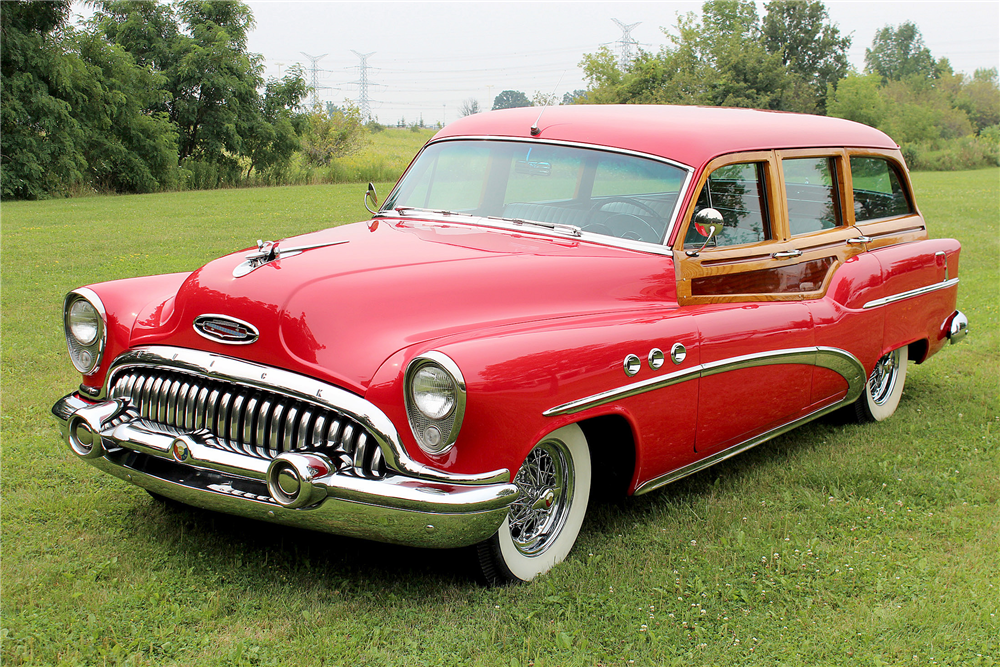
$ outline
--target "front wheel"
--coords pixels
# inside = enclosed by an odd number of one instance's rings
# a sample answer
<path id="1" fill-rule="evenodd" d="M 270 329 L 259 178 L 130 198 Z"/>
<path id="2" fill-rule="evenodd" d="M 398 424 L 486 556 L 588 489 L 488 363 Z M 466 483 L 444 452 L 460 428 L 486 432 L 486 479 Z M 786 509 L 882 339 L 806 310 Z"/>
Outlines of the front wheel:
<path id="1" fill-rule="evenodd" d="M 903 346 L 884 355 L 877 362 L 867 382 L 863 393 L 854 404 L 855 414 L 859 422 L 882 421 L 894 414 L 901 397 L 907 371 L 908 351 L 907 346 Z"/>
<path id="2" fill-rule="evenodd" d="M 571 425 L 556 430 L 544 438 L 529 452 L 513 480 L 520 492 L 499 530 L 492 538 L 477 545 L 477 555 L 483 576 L 491 584 L 513 581 L 528 581 L 545 572 L 565 559 L 575 542 L 580 530 L 588 503 L 591 480 L 591 460 L 586 438 L 578 425 Z"/>

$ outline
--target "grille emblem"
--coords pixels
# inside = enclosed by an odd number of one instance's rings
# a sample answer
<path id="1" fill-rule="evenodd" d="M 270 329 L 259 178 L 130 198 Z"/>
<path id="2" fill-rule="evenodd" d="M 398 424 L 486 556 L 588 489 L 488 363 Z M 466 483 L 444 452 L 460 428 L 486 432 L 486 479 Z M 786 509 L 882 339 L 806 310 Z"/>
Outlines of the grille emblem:
<path id="1" fill-rule="evenodd" d="M 219 315 L 208 314 L 197 317 L 194 321 L 194 329 L 200 335 L 208 339 L 221 343 L 241 345 L 253 343 L 258 339 L 259 333 L 257 329 L 248 323 L 230 317 Z"/>

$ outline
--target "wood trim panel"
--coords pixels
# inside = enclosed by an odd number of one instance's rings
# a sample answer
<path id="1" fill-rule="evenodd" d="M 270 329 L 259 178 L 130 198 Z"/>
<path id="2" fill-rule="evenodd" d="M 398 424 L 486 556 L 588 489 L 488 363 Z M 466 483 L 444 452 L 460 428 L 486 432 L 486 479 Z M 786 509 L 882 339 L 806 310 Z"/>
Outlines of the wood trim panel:
<path id="1" fill-rule="evenodd" d="M 795 264 L 744 272 L 701 277 L 692 279 L 691 284 L 692 296 L 710 296 L 756 294 L 800 294 L 804 292 L 815 292 L 825 283 L 831 268 L 839 262 L 836 256 L 829 256 Z"/>

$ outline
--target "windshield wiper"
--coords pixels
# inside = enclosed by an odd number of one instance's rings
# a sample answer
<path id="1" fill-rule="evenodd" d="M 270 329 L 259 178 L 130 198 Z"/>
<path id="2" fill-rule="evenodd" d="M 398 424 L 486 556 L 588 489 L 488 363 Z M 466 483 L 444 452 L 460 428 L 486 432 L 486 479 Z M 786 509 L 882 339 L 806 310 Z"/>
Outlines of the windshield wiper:
<path id="1" fill-rule="evenodd" d="M 466 214 L 445 210 L 437 210 L 408 206 L 399 206 L 391 209 L 378 212 L 381 214 L 387 214 L 391 211 L 393 211 L 399 215 L 404 215 L 408 212 L 425 213 L 447 216 L 462 216 Z"/>
<path id="2" fill-rule="evenodd" d="M 516 225 L 528 225 L 535 226 L 570 235 L 576 237 L 582 236 L 582 229 L 575 225 L 560 223 L 554 223 L 514 218 L 489 217 L 486 219 L 499 220 L 512 223 Z"/>

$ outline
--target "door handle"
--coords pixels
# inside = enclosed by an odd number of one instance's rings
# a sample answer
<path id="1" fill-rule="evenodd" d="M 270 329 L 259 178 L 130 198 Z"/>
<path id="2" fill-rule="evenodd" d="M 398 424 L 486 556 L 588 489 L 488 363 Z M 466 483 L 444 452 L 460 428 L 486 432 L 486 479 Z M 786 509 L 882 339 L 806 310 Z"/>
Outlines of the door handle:
<path id="1" fill-rule="evenodd" d="M 791 249 L 793 250 L 779 251 L 771 254 L 771 259 L 782 259 L 798 257 L 802 255 L 802 251 L 797 249 Z"/>
<path id="2" fill-rule="evenodd" d="M 866 244 L 872 242 L 872 237 L 862 235 L 862 236 L 854 238 L 848 239 L 845 241 L 849 244 Z"/>

